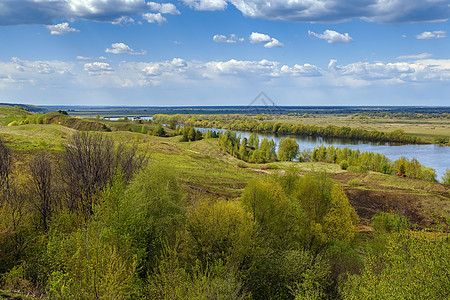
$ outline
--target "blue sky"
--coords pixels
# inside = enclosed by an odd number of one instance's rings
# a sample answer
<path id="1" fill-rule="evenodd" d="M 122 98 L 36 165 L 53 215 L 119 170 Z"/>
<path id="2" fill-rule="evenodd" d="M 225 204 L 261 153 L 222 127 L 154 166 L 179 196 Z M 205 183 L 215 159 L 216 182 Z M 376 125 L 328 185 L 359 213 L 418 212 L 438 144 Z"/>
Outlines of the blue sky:
<path id="1" fill-rule="evenodd" d="M 164 2 L 140 0 L 0 0 L 0 102 L 10 102 L 43 105 L 139 105 L 158 106 L 181 105 L 248 105 L 259 92 L 264 91 L 279 105 L 450 105 L 450 44 L 448 34 L 450 11 L 450 0 L 351 0 L 347 1 L 327 0 L 187 0 Z"/>

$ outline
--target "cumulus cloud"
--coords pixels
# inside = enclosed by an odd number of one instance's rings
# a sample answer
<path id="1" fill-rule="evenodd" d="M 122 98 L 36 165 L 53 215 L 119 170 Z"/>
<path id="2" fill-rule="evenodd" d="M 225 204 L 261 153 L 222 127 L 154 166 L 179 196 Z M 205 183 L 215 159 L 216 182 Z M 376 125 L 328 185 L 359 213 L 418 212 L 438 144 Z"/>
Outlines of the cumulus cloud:
<path id="1" fill-rule="evenodd" d="M 155 11 L 160 13 L 162 14 L 166 14 L 179 15 L 180 13 L 179 11 L 174 4 L 170 3 L 164 3 L 148 2 L 147 4 L 149 7 L 151 11 Z"/>
<path id="2" fill-rule="evenodd" d="M 111 48 L 107 48 L 105 51 L 106 53 L 119 54 L 123 54 L 140 55 L 144 55 L 147 53 L 144 49 L 140 52 L 136 52 L 126 44 L 119 42 L 121 43 L 113 43 L 111 46 Z"/>
<path id="3" fill-rule="evenodd" d="M 312 88 L 317 87 L 321 90 L 336 87 L 344 87 L 373 86 L 384 87 L 396 85 L 401 86 L 412 82 L 416 85 L 434 83 L 448 85 L 450 81 L 450 59 L 420 59 L 409 62 L 355 62 L 347 64 L 340 64 L 335 60 L 331 60 L 328 66 L 324 68 L 308 63 L 300 63 L 288 65 L 272 60 L 240 60 L 232 59 L 225 61 L 187 61 L 181 58 L 175 58 L 170 60 L 143 62 L 123 61 L 116 63 L 97 60 L 91 61 L 85 61 L 81 59 L 75 62 L 51 61 L 30 61 L 14 58 L 7 62 L 0 61 L 0 90 L 9 89 L 14 91 L 28 87 L 30 91 L 35 91 L 38 85 L 40 89 L 60 87 L 67 91 L 69 86 L 76 90 L 86 88 L 100 91 L 104 88 L 116 89 L 118 87 L 128 88 L 161 85 L 172 88 L 199 86 L 206 86 L 218 88 L 267 84 L 289 88 Z"/>
<path id="4" fill-rule="evenodd" d="M 281 21 L 300 22 L 340 22 L 352 19 L 361 19 L 373 22 L 386 23 L 410 23 L 431 22 L 447 20 L 450 14 L 450 7 L 447 0 L 439 1 L 381 0 L 352 0 L 346 1 L 324 0 L 319 1 L 303 0 L 290 1 L 280 0 L 229 0 L 228 2 L 235 6 L 246 17 L 258 18 Z M 225 9 L 227 5 L 227 1 L 223 0 L 181 0 L 187 5 L 197 10 L 221 10 Z"/>
<path id="5" fill-rule="evenodd" d="M 2 0 L 0 12 L 0 25 L 35 24 L 52 24 L 56 20 L 64 20 L 80 19 L 104 22 L 113 22 L 122 17 L 130 17 L 134 15 L 139 15 L 148 11 L 148 6 L 144 0 L 111 0 L 107 1 L 103 0 L 39 0 Z"/>
<path id="6" fill-rule="evenodd" d="M 405 55 L 399 56 L 396 58 L 400 60 L 419 59 L 424 59 L 432 57 L 432 54 L 428 53 L 420 53 L 422 54 L 410 55 Z"/>
<path id="7" fill-rule="evenodd" d="M 284 45 L 276 39 L 269 36 L 269 35 L 256 32 L 252 32 L 249 38 L 250 43 L 265 43 L 264 47 L 268 48 L 283 47 Z"/>
<path id="8" fill-rule="evenodd" d="M 401 24 L 406 23 L 427 23 L 447 20 L 450 15 L 450 6 L 448 0 L 432 0 L 422 1 L 400 0 L 350 0 L 346 1 L 326 0 L 317 1 L 305 0 L 288 1 L 282 0 L 181 0 L 184 4 L 196 10 L 212 11 L 226 9 L 229 3 L 237 8 L 245 17 L 259 18 L 271 20 L 295 22 L 341 22 L 353 19 L 362 19 L 372 22 Z M 51 24 L 58 20 L 67 20 L 80 19 L 104 22 L 117 22 L 121 17 L 129 18 L 142 15 L 150 9 L 162 13 L 174 13 L 178 11 L 174 5 L 170 3 L 147 2 L 143 0 L 17 0 L 2 0 L 0 6 L 0 25 L 35 24 Z"/>
<path id="9" fill-rule="evenodd" d="M 111 68 L 110 64 L 103 62 L 90 62 L 92 63 L 88 63 L 84 64 L 84 70 L 90 74 L 95 75 L 113 71 L 112 66 Z"/>
<path id="10" fill-rule="evenodd" d="M 348 43 L 353 41 L 352 37 L 350 37 L 348 33 L 342 34 L 338 32 L 331 30 L 326 29 L 322 34 L 318 34 L 309 30 L 308 33 L 311 36 L 316 37 L 316 38 L 325 40 L 329 43 Z"/>
<path id="11" fill-rule="evenodd" d="M 223 0 L 182 0 L 183 3 L 196 10 L 204 11 L 208 11 L 223 10 L 227 7 L 227 1 Z"/>
<path id="12" fill-rule="evenodd" d="M 111 23 L 115 25 L 124 25 L 129 23 L 134 25 L 135 21 L 133 18 L 126 16 L 122 16 L 111 22 Z"/>
<path id="13" fill-rule="evenodd" d="M 49 25 L 45 27 L 50 30 L 50 34 L 53 35 L 63 35 L 72 32 L 80 32 L 77 29 L 69 27 L 69 24 L 66 22 L 64 22 L 59 24 L 53 25 Z"/>
<path id="14" fill-rule="evenodd" d="M 158 23 L 158 25 L 162 25 L 166 23 L 167 23 L 167 19 L 160 13 L 147 13 L 142 16 L 148 23 Z"/>
<path id="15" fill-rule="evenodd" d="M 240 38 L 235 35 L 236 34 L 232 34 L 228 37 L 224 35 L 214 35 L 213 37 L 213 41 L 219 43 L 235 43 L 239 41 L 239 42 L 243 42 L 244 40 L 244 38 Z"/>
<path id="16" fill-rule="evenodd" d="M 426 31 L 422 33 L 415 36 L 417 40 L 418 39 L 423 39 L 428 40 L 444 38 L 446 37 L 446 31 L 438 31 L 428 32 Z"/>
<path id="17" fill-rule="evenodd" d="M 266 48 L 273 48 L 284 47 L 284 44 L 278 41 L 277 39 L 273 38 L 272 38 L 270 42 L 267 43 L 263 46 Z"/>

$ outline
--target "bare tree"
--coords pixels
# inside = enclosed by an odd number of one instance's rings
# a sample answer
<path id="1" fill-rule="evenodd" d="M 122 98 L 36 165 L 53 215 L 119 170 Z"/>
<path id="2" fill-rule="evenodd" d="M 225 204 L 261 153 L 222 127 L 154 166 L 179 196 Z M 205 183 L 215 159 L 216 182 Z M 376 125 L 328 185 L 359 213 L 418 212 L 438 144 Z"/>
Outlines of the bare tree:
<path id="1" fill-rule="evenodd" d="M 121 171 L 123 174 L 126 181 L 129 181 L 137 171 L 146 166 L 148 161 L 148 156 L 144 153 L 138 154 L 137 144 L 130 147 L 125 146 L 124 144 L 120 144 L 117 148 L 116 157 L 118 166 L 120 166 Z"/>
<path id="2" fill-rule="evenodd" d="M 66 144 L 61 167 L 61 172 L 69 193 L 70 200 L 69 207 L 73 209 L 77 208 L 81 209 L 88 214 L 93 214 L 92 207 L 95 196 L 104 189 L 106 185 L 110 182 L 117 167 L 120 166 L 121 170 L 124 175 L 126 180 L 130 180 L 135 172 L 146 164 L 147 158 L 146 154 L 137 155 L 137 147 L 127 147 L 123 145 L 115 146 L 111 138 L 99 133 L 77 132 L 69 138 L 68 144 Z"/>
<path id="3" fill-rule="evenodd" d="M 34 204 L 38 211 L 41 219 L 44 232 L 48 232 L 48 222 L 51 216 L 52 212 L 52 181 L 51 183 L 52 175 L 52 169 L 49 157 L 45 152 L 41 152 L 29 161 L 29 166 L 32 184 L 32 188 L 34 192 L 37 196 L 37 200 Z"/>
<path id="4" fill-rule="evenodd" d="M 4 201 L 8 201 L 10 190 L 10 178 L 12 171 L 12 158 L 11 151 L 6 145 L 2 137 L 0 137 L 0 195 L 2 196 L 2 200 L 0 201 L 0 205 L 2 205 Z"/>
<path id="5" fill-rule="evenodd" d="M 115 162 L 114 147 L 113 141 L 109 138 L 103 135 L 97 133 L 93 134 L 86 132 L 77 132 L 70 137 L 65 147 L 65 151 L 63 155 L 62 170 L 62 177 L 69 189 L 69 193 L 75 202 L 70 206 L 82 209 L 85 213 L 92 214 L 93 197 L 99 193 L 107 184 L 113 174 Z"/>

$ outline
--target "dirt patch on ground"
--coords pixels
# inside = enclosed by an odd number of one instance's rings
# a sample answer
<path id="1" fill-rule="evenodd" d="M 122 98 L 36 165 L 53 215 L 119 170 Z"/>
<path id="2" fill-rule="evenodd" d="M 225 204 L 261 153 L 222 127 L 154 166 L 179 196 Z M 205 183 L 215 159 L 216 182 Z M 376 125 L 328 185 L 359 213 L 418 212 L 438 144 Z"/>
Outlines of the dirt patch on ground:
<path id="1" fill-rule="evenodd" d="M 387 178 L 392 179 L 392 183 L 384 182 L 386 177 L 378 177 L 368 174 L 344 173 L 329 174 L 332 178 L 339 181 L 344 185 L 346 193 L 350 202 L 357 212 L 361 219 L 361 223 L 366 225 L 370 224 L 370 219 L 376 214 L 380 212 L 389 212 L 398 213 L 408 218 L 411 223 L 416 224 L 423 227 L 433 223 L 438 217 L 445 216 L 449 217 L 450 209 L 450 187 L 437 183 L 432 183 L 405 178 Z M 361 186 L 353 187 L 348 185 L 349 181 L 356 178 L 361 181 Z"/>
<path id="2" fill-rule="evenodd" d="M 398 213 L 408 218 L 413 223 L 424 226 L 430 221 L 427 213 L 424 212 L 421 203 L 420 195 L 408 194 L 396 192 L 379 191 L 354 188 L 346 188 L 347 195 L 351 204 L 356 210 L 363 224 L 368 224 L 374 215 L 380 212 L 389 212 Z"/>

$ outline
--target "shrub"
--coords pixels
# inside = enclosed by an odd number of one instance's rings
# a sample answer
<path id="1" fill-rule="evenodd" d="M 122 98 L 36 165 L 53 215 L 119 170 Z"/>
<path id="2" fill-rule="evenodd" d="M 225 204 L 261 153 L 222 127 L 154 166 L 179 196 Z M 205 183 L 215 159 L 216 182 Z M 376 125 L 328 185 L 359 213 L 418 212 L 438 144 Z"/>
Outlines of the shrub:
<path id="1" fill-rule="evenodd" d="M 368 171 L 366 167 L 364 166 L 349 166 L 347 169 L 348 172 L 355 173 L 359 173 L 364 174 L 368 173 Z"/>
<path id="2" fill-rule="evenodd" d="M 340 162 L 340 166 L 342 170 L 348 170 L 346 169 L 350 166 L 349 165 L 347 160 L 343 160 Z"/>
<path id="3" fill-rule="evenodd" d="M 362 184 L 361 180 L 359 178 L 355 178 L 353 179 L 349 181 L 348 180 L 348 185 L 351 186 L 355 187 L 357 186 L 361 186 Z"/>
<path id="4" fill-rule="evenodd" d="M 402 216 L 398 214 L 382 213 L 381 213 L 372 217 L 372 225 L 377 231 L 390 232 L 397 232 L 405 229 L 409 227 L 409 222 L 407 218 Z"/>
<path id="5" fill-rule="evenodd" d="M 247 167 L 246 163 L 242 161 L 238 161 L 237 164 L 238 167 L 241 168 L 247 168 Z"/>
<path id="6" fill-rule="evenodd" d="M 444 174 L 441 178 L 442 178 L 442 183 L 448 185 L 450 185 L 450 168 L 446 169 L 446 170 Z"/>
<path id="7" fill-rule="evenodd" d="M 390 164 L 386 163 L 383 163 L 381 169 L 381 173 L 391 175 L 393 171 Z"/>

